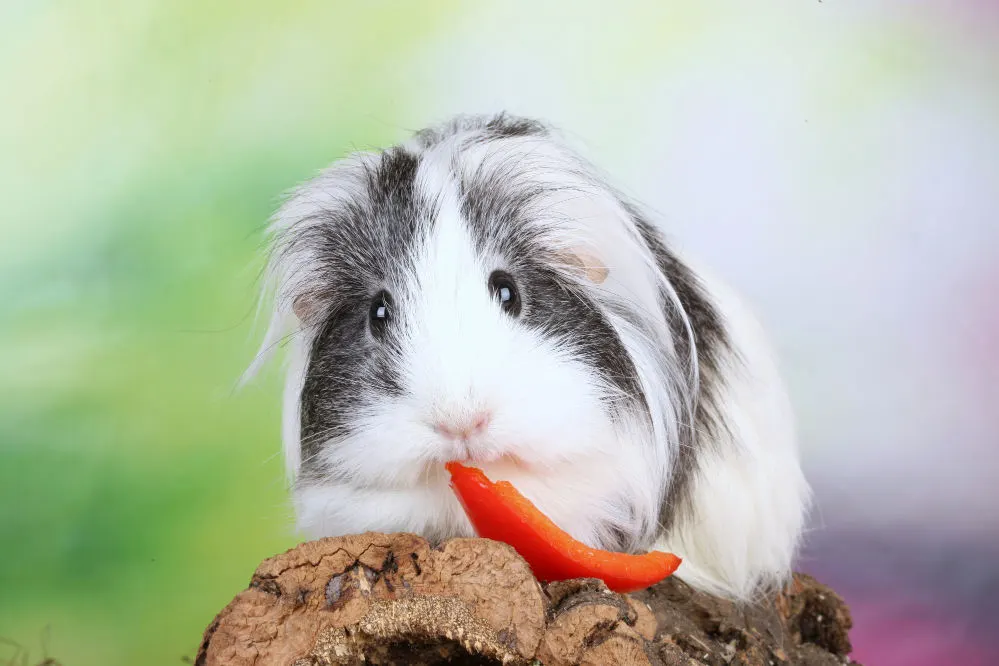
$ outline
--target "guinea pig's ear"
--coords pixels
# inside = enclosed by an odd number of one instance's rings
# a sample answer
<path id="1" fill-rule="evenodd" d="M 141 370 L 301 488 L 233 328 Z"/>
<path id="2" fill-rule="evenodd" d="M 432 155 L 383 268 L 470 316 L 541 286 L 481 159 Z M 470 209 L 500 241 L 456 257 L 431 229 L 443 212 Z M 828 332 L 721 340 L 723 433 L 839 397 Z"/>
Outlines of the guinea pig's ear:
<path id="1" fill-rule="evenodd" d="M 566 264 L 580 271 L 585 275 L 587 279 L 596 284 L 602 284 L 607 278 L 609 274 L 609 270 L 603 262 L 593 253 L 587 249 L 581 248 L 571 248 L 561 255 Z"/>
<path id="2" fill-rule="evenodd" d="M 310 294 L 301 294 L 292 299 L 292 311 L 301 323 L 309 325 L 319 308 L 319 299 Z"/>

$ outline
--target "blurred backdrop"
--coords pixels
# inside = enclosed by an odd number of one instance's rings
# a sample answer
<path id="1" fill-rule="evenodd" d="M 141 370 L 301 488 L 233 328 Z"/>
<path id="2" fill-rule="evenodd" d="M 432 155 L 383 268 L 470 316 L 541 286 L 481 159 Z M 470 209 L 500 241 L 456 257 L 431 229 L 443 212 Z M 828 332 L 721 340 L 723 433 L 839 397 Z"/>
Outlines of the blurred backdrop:
<path id="1" fill-rule="evenodd" d="M 384 145 L 455 112 L 509 111 L 543 117 L 565 129 L 628 192 L 659 212 L 678 243 L 709 261 L 754 303 L 778 344 L 799 415 L 805 461 L 820 500 L 800 567 L 837 587 L 853 605 L 856 657 L 868 664 L 999 664 L 999 267 L 999 4 L 982 1 L 801 0 L 769 3 L 673 2 L 367 2 L 293 1 L 4 0 L 0 10 L 0 638 L 72 664 L 177 664 L 194 655 L 201 631 L 220 607 L 245 586 L 257 561 L 293 544 L 279 452 L 279 374 L 276 365 L 243 392 L 232 390 L 263 332 L 253 318 L 262 226 L 283 191 L 350 149 Z M 0 664 L 17 649 L 0 643 Z"/>

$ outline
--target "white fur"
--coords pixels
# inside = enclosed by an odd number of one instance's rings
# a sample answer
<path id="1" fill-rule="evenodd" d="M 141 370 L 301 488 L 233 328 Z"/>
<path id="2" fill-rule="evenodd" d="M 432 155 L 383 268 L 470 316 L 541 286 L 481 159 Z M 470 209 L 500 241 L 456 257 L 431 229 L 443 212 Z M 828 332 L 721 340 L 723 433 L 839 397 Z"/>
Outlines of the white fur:
<path id="1" fill-rule="evenodd" d="M 473 532 L 447 485 L 441 465 L 454 457 L 472 460 L 495 479 L 508 479 L 563 528 L 582 541 L 596 545 L 616 526 L 632 536 L 633 545 L 650 543 L 660 531 L 655 519 L 676 462 L 680 428 L 691 420 L 696 401 L 675 351 L 659 295 L 665 280 L 629 216 L 591 168 L 555 140 L 522 137 L 469 144 L 475 129 L 462 132 L 422 153 L 416 187 L 442 206 L 430 236 L 420 240 L 407 284 L 419 286 L 400 295 L 395 323 L 404 327 L 404 398 L 386 400 L 358 415 L 351 435 L 324 444 L 318 462 L 325 473 L 322 483 L 300 483 L 299 399 L 311 340 L 309 321 L 291 335 L 284 418 L 285 453 L 300 527 L 309 537 L 374 530 L 419 532 L 435 539 Z M 719 283 L 706 283 L 742 362 L 732 357 L 724 369 L 723 417 L 732 436 L 708 443 L 693 485 L 693 513 L 682 518 L 658 544 L 685 558 L 679 575 L 697 587 L 743 600 L 788 575 L 808 502 L 808 491 L 798 464 L 791 417 L 778 374 L 757 325 Z M 558 186 L 531 216 L 553 246 L 569 252 L 584 248 L 609 268 L 607 281 L 595 286 L 568 263 L 558 268 L 588 289 L 629 352 L 650 407 L 651 423 L 634 413 L 613 420 L 600 401 L 615 392 L 564 345 L 534 333 L 501 312 L 486 288 L 490 271 L 504 267 L 500 256 L 475 252 L 458 204 L 452 164 L 467 174 L 505 168 L 516 162 L 514 177 Z M 310 248 L 294 244 L 295 231 L 317 222 L 316 213 L 362 195 L 356 165 L 376 157 L 362 154 L 340 163 L 294 193 L 275 218 L 274 231 L 286 250 L 271 267 L 277 307 L 263 349 L 270 350 L 288 329 L 295 297 L 318 289 Z M 436 423 L 461 423 L 482 412 L 491 417 L 484 434 L 459 441 L 440 435 Z M 639 316 L 620 317 L 620 308 Z"/>
<path id="2" fill-rule="evenodd" d="M 751 599 L 757 594 L 783 584 L 790 573 L 812 494 L 800 467 L 792 410 L 772 351 L 759 323 L 734 292 L 700 265 L 695 270 L 726 322 L 726 329 L 742 359 L 729 359 L 724 370 L 725 388 L 723 408 L 728 434 L 704 447 L 708 452 L 695 475 L 692 497 L 694 515 L 683 517 L 670 533 L 659 540 L 658 547 L 683 554 L 684 561 L 677 575 L 700 589 L 740 599 Z M 684 262 L 693 265 L 688 256 Z"/>

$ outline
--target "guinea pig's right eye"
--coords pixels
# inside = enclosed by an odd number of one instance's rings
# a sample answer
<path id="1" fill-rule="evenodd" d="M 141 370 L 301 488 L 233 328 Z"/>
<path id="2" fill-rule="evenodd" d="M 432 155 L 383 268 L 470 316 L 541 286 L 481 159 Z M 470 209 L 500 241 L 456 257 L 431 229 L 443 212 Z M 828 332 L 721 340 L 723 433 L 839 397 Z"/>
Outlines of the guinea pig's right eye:
<path id="1" fill-rule="evenodd" d="M 382 290 L 372 299 L 369 311 L 369 320 L 371 332 L 375 337 L 381 339 L 391 318 L 391 312 L 392 306 L 390 294 L 386 291 Z"/>
<path id="2" fill-rule="evenodd" d="M 495 271 L 490 275 L 488 287 L 491 293 L 495 299 L 499 302 L 502 309 L 511 316 L 516 317 L 520 314 L 521 308 L 521 303 L 519 293 L 515 282 L 512 276 L 503 271 Z"/>

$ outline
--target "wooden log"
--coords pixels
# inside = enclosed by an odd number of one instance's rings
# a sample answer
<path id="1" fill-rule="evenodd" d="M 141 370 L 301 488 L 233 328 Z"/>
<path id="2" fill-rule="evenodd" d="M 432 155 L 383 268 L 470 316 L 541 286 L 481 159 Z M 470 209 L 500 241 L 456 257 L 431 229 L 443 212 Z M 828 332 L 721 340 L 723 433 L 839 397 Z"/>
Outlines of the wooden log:
<path id="1" fill-rule="evenodd" d="M 347 664 L 504 664 L 556 666 L 633 664 L 647 666 L 701 665 L 826 666 L 849 664 L 850 611 L 835 593 L 809 577 L 799 574 L 783 593 L 751 605 L 737 604 L 700 593 L 673 577 L 640 593 L 614 595 L 599 580 L 583 579 L 541 585 L 525 563 L 508 545 L 484 539 L 452 539 L 435 547 L 416 535 L 368 533 L 308 542 L 261 563 L 248 586 L 223 609 L 206 630 L 195 664 L 199 666 L 323 666 Z"/>

